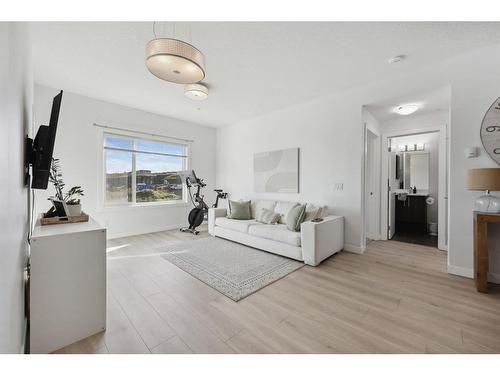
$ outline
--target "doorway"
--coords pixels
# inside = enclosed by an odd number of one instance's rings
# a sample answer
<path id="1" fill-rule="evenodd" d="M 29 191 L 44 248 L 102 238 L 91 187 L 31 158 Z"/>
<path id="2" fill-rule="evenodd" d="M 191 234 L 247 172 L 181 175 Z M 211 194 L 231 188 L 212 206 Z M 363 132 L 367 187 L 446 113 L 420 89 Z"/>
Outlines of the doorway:
<path id="1" fill-rule="evenodd" d="M 387 187 L 382 192 L 382 206 L 387 208 L 382 210 L 382 223 L 387 223 L 387 231 L 383 231 L 383 239 L 392 239 L 436 247 L 441 250 L 447 250 L 447 226 L 448 222 L 447 177 L 448 172 L 446 134 L 447 124 L 443 124 L 422 129 L 408 130 L 384 134 L 381 141 L 388 147 L 382 152 L 382 179 L 387 181 Z M 418 233 L 427 233 L 427 235 L 418 235 Z M 400 232 L 398 237 L 398 220 Z M 437 244 L 435 239 L 428 236 L 437 237 Z M 410 186 L 412 190 L 410 195 Z M 416 195 L 414 192 L 416 186 Z"/>
<path id="2" fill-rule="evenodd" d="M 418 134 L 389 137 L 387 146 L 388 158 L 388 205 L 387 210 L 388 220 L 387 239 L 433 247 L 438 247 L 438 217 L 439 209 L 437 201 L 439 184 L 439 132 L 432 131 Z"/>
<path id="3" fill-rule="evenodd" d="M 436 90 L 411 94 L 364 105 L 362 109 L 363 121 L 364 153 L 362 175 L 362 231 L 361 240 L 364 247 L 369 240 L 385 240 L 394 239 L 433 246 L 437 246 L 440 250 L 447 250 L 448 220 L 448 166 L 449 162 L 448 127 L 450 116 L 451 91 L 448 86 Z M 410 178 L 410 169 L 429 164 L 432 165 L 434 177 L 437 169 L 437 177 L 432 179 L 432 193 L 428 193 L 430 180 L 426 181 L 426 173 L 416 174 L 405 182 L 403 174 L 407 172 Z M 412 230 L 418 227 L 419 232 L 425 233 L 425 240 L 418 241 L 406 234 L 404 229 Z M 432 148 L 437 150 L 430 155 L 430 145 L 425 145 L 427 141 L 404 138 L 415 136 L 423 137 L 431 134 L 434 139 Z M 421 220 L 415 225 L 413 217 L 409 219 L 403 215 L 417 215 Z M 375 180 L 378 190 L 378 198 L 370 199 L 377 194 L 373 186 Z M 410 194 L 409 188 L 418 185 L 415 193 Z M 373 145 L 378 142 L 378 151 L 373 152 Z M 404 154 L 396 140 L 404 145 Z M 418 208 L 422 210 L 416 213 L 412 211 Z M 402 169 L 407 162 L 406 172 Z M 394 174 L 398 169 L 398 177 Z M 429 215 L 425 221 L 421 219 Z M 373 202 L 378 200 L 378 205 Z"/>

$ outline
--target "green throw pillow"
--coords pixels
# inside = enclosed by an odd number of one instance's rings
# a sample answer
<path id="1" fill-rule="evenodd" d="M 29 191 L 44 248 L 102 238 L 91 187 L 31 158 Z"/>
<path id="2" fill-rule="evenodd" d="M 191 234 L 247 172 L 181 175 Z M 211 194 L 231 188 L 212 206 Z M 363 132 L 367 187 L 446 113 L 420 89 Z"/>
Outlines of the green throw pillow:
<path id="1" fill-rule="evenodd" d="M 292 208 L 287 215 L 286 220 L 286 224 L 288 229 L 296 232 L 300 231 L 300 226 L 303 221 L 304 221 L 306 213 L 306 205 L 299 205 Z"/>
<path id="2" fill-rule="evenodd" d="M 243 220 L 248 220 L 252 219 L 251 214 L 251 206 L 250 201 L 233 201 L 229 200 L 229 213 L 228 218 L 232 219 Z"/>

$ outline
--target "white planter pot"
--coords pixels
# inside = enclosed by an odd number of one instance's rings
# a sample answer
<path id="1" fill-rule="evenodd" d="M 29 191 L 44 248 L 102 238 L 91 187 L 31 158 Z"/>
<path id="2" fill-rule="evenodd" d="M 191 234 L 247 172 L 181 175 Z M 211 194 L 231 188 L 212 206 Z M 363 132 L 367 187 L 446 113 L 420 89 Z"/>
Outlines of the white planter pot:
<path id="1" fill-rule="evenodd" d="M 69 217 L 70 216 L 79 216 L 81 213 L 81 204 L 76 204 L 78 205 L 66 205 Z"/>

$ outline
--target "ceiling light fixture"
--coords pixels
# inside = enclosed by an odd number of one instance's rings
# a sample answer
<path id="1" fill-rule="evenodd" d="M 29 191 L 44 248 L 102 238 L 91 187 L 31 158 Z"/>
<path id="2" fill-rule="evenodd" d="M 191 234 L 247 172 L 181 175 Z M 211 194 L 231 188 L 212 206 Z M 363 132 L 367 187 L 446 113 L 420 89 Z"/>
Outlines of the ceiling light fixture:
<path id="1" fill-rule="evenodd" d="M 201 81 L 205 76 L 205 65 L 204 56 L 197 48 L 186 42 L 177 39 L 167 38 L 156 38 L 155 25 L 153 23 L 153 31 L 155 38 L 147 43 L 146 48 L 146 66 L 151 73 L 162 80 L 180 84 L 189 84 Z"/>
<path id="2" fill-rule="evenodd" d="M 388 62 L 390 64 L 392 64 L 400 62 L 406 58 L 406 56 L 404 55 L 398 55 L 389 59 Z"/>
<path id="3" fill-rule="evenodd" d="M 394 111 L 394 112 L 399 114 L 402 115 L 409 115 L 415 112 L 419 109 L 419 106 L 415 104 L 410 104 L 406 105 L 401 105 L 395 108 Z"/>
<path id="4" fill-rule="evenodd" d="M 203 84 L 199 83 L 194 83 L 196 84 L 189 84 L 185 86 L 184 95 L 188 98 L 190 99 L 199 101 L 204 100 L 208 98 L 208 87 Z"/>

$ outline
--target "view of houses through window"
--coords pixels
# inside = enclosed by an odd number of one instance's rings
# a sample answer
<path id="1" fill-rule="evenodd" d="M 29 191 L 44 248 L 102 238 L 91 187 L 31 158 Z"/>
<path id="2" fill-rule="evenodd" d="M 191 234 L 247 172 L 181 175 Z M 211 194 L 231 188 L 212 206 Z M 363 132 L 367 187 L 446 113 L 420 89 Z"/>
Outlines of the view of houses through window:
<path id="1" fill-rule="evenodd" d="M 150 202 L 177 201 L 183 200 L 183 189 L 182 182 L 177 172 L 187 168 L 187 145 L 148 140 L 144 139 L 128 137 L 111 134 L 105 134 L 104 140 L 106 188 L 105 193 L 105 204 L 137 204 Z"/>

